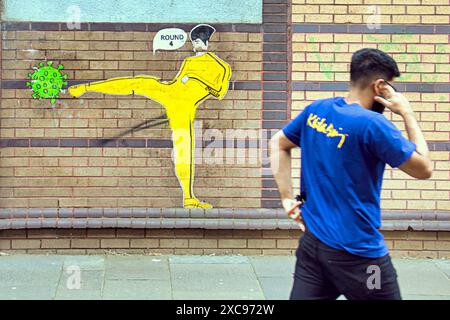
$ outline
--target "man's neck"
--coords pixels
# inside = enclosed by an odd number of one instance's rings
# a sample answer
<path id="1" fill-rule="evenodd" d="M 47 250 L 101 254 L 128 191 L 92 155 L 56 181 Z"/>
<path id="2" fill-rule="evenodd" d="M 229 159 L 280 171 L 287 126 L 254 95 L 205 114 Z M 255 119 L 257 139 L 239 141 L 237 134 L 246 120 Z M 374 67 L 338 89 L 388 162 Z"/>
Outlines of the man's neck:
<path id="1" fill-rule="evenodd" d="M 354 104 L 354 103 L 358 104 L 364 108 L 370 110 L 372 106 L 373 101 L 373 97 L 365 90 L 362 90 L 356 87 L 352 86 L 351 86 L 349 91 L 347 95 L 344 99 L 345 100 L 347 104 Z"/>

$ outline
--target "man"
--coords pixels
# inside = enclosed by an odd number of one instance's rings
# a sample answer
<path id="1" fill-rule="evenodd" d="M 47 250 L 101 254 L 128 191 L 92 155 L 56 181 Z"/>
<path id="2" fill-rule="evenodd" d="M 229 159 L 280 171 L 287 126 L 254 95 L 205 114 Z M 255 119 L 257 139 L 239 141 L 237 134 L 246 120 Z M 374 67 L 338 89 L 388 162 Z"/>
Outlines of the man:
<path id="1" fill-rule="evenodd" d="M 299 221 L 301 228 L 306 230 L 300 241 L 296 254 L 297 260 L 291 299 L 335 299 L 342 294 L 348 299 L 401 299 L 396 273 L 389 256 L 387 247 L 379 230 L 381 224 L 380 203 L 380 193 L 385 164 L 398 168 L 413 177 L 420 179 L 430 179 L 432 167 L 426 142 L 409 103 L 403 95 L 395 91 L 388 82 L 400 75 L 396 62 L 384 52 L 374 49 L 361 49 L 352 56 L 350 71 L 352 84 L 346 97 L 338 97 L 314 101 L 271 139 L 271 165 L 286 212 L 290 213 L 302 203 L 293 201 L 291 181 L 291 149 L 301 147 L 301 192 L 305 200 Z M 381 114 L 384 107 L 403 118 L 409 140 L 405 139 L 399 130 Z"/>
<path id="2" fill-rule="evenodd" d="M 222 100 L 228 91 L 231 69 L 229 65 L 214 54 L 208 51 L 209 40 L 215 30 L 211 25 L 201 24 L 191 29 L 190 38 L 196 55 L 185 59 L 177 76 L 171 82 L 164 82 L 153 76 L 143 76 L 116 78 L 103 81 L 69 87 L 69 93 L 77 98 L 87 92 L 94 92 L 118 95 L 128 95 L 135 94 L 144 96 L 157 102 L 164 106 L 173 133 L 172 137 L 174 148 L 175 171 L 183 192 L 183 208 L 199 208 L 208 209 L 213 207 L 208 203 L 198 200 L 194 194 L 193 186 L 194 176 L 194 151 L 195 147 L 194 124 L 196 109 L 204 101 L 212 97 Z"/>

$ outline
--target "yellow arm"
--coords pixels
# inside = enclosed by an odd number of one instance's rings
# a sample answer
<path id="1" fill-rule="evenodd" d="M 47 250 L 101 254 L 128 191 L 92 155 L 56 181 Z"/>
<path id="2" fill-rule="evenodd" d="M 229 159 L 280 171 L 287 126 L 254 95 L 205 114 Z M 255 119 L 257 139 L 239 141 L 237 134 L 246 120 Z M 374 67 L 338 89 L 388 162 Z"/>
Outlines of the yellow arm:
<path id="1" fill-rule="evenodd" d="M 225 64 L 225 72 L 224 81 L 222 87 L 220 91 L 218 91 L 218 96 L 216 97 L 218 100 L 222 100 L 225 96 L 228 90 L 229 85 L 229 81 L 231 77 L 231 69 L 229 65 L 227 64 Z"/>

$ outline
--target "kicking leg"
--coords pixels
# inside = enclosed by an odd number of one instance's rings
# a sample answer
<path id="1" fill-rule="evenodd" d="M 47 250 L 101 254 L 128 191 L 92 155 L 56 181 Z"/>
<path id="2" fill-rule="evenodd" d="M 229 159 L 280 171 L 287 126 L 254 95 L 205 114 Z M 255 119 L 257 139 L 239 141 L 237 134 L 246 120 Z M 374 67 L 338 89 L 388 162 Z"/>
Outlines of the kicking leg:
<path id="1" fill-rule="evenodd" d="M 96 92 L 105 94 L 120 95 L 128 95 L 135 94 L 144 96 L 156 101 L 159 102 L 166 96 L 166 85 L 158 81 L 158 78 L 150 76 L 137 76 L 135 77 L 131 77 L 115 78 L 103 81 L 77 85 L 69 88 L 69 93 L 75 97 L 79 97 L 87 92 Z"/>

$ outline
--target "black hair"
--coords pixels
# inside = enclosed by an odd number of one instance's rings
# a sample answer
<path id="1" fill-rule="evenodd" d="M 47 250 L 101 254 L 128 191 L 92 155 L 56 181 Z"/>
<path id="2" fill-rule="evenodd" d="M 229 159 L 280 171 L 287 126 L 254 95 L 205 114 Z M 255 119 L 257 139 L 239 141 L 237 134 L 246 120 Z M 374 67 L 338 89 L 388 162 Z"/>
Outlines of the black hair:
<path id="1" fill-rule="evenodd" d="M 209 25 L 202 24 L 195 27 L 191 30 L 190 35 L 191 41 L 193 41 L 197 39 L 201 39 L 205 45 L 206 45 L 212 35 L 216 30 L 211 26 Z"/>
<path id="2" fill-rule="evenodd" d="M 379 78 L 390 81 L 395 77 L 399 77 L 400 73 L 397 64 L 394 59 L 384 52 L 380 50 L 371 48 L 364 48 L 355 52 L 352 57 L 350 69 L 350 78 L 352 83 L 361 85 L 363 87 L 368 85 L 373 80 Z"/>

